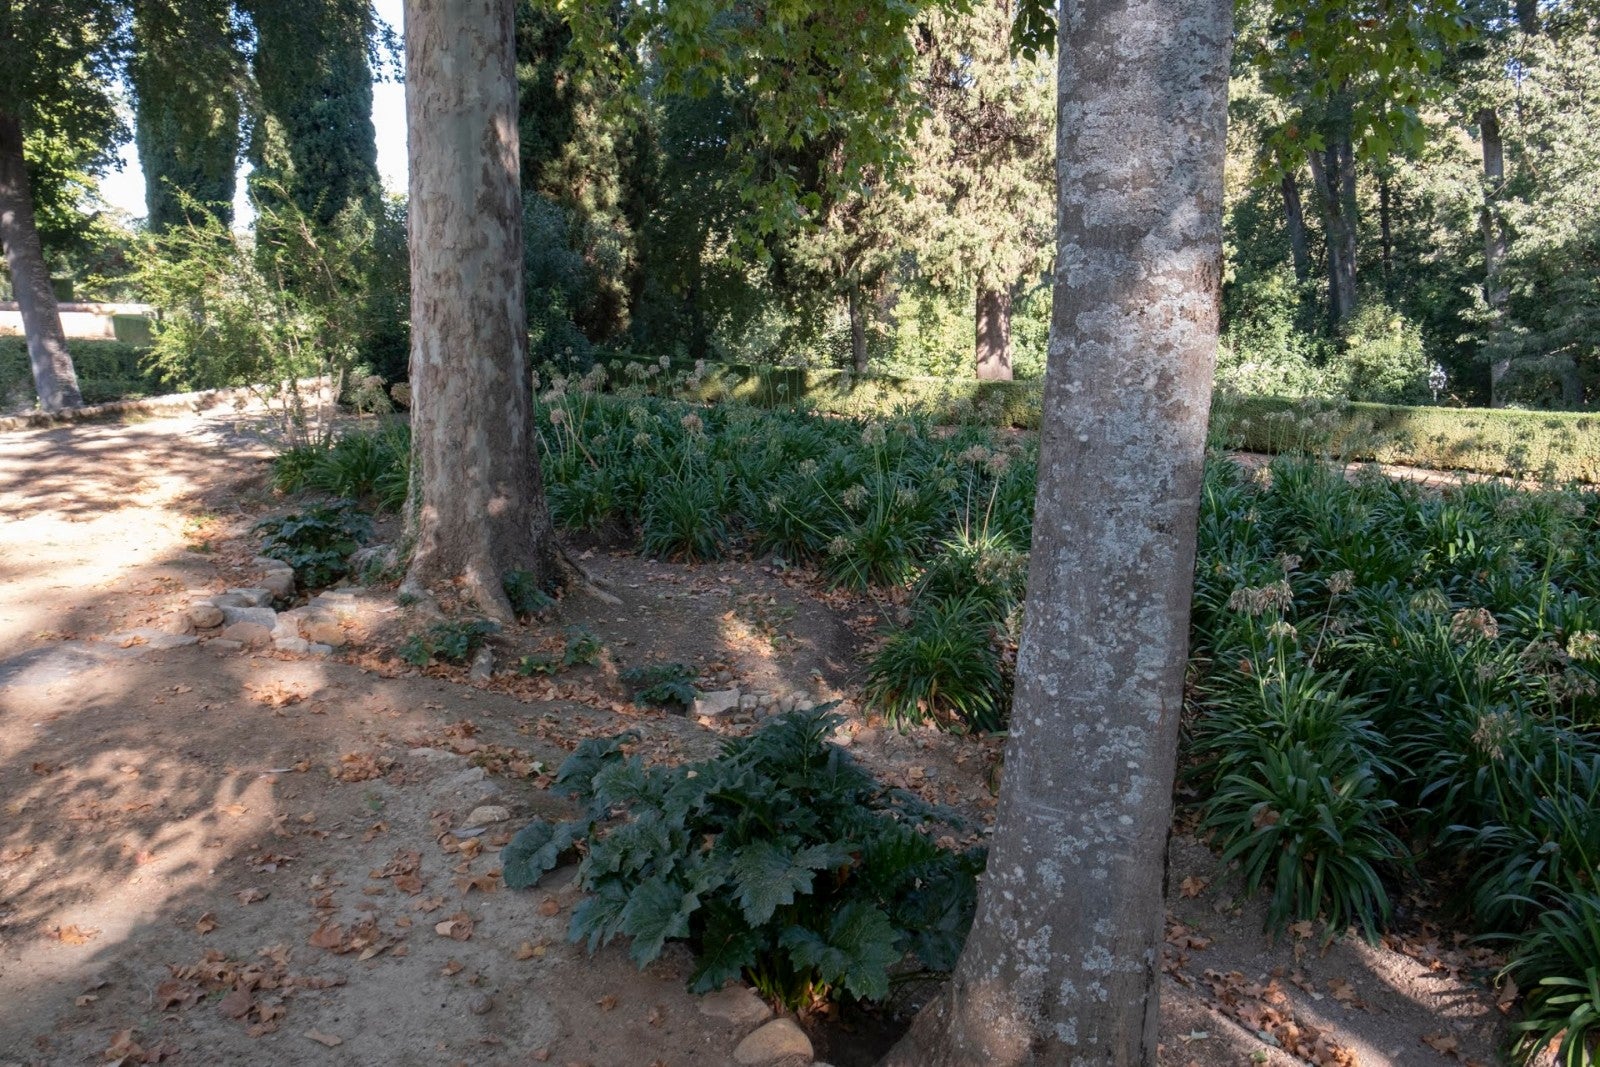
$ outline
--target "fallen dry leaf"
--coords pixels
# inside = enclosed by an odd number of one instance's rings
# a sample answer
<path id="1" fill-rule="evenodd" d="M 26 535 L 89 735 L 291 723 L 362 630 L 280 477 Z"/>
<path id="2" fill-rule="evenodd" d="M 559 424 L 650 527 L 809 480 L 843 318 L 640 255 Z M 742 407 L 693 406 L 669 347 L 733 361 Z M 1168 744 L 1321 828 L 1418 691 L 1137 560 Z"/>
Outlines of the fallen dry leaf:
<path id="1" fill-rule="evenodd" d="M 205 912 L 197 921 L 194 927 L 196 933 L 203 935 L 207 934 L 218 928 L 218 923 L 215 914 L 211 912 Z"/>
<path id="2" fill-rule="evenodd" d="M 335 1035 L 322 1033 L 316 1030 L 309 1030 L 303 1035 L 307 1038 L 325 1046 L 330 1048 L 340 1046 L 343 1042 L 343 1038 Z"/>
<path id="3" fill-rule="evenodd" d="M 1186 898 L 1195 898 L 1209 885 L 1209 879 L 1191 875 L 1182 880 L 1179 887 L 1182 896 Z"/>
<path id="4" fill-rule="evenodd" d="M 53 927 L 48 935 L 64 944 L 76 946 L 85 944 L 98 935 L 99 929 L 93 929 L 85 930 L 75 925 Z"/>
<path id="5" fill-rule="evenodd" d="M 466 911 L 460 911 L 450 918 L 434 925 L 437 934 L 459 941 L 466 941 L 471 939 L 474 928 L 474 920 Z"/>
<path id="6" fill-rule="evenodd" d="M 464 968 L 463 964 L 456 960 L 450 959 L 441 969 L 441 975 L 449 977 L 461 972 Z"/>
<path id="7" fill-rule="evenodd" d="M 608 994 L 598 999 L 595 1003 L 600 1007 L 602 1011 L 608 1012 L 613 1010 L 616 1006 L 618 1002 L 617 996 L 613 994 Z"/>

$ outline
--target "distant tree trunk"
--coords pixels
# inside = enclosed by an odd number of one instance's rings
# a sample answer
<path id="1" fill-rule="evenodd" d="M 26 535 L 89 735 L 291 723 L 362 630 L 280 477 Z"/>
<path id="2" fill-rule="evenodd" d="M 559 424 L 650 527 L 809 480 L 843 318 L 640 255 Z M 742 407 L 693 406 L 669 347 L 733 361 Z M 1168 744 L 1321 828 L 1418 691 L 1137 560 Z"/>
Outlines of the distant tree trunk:
<path id="1" fill-rule="evenodd" d="M 533 419 L 522 274 L 522 232 L 512 31 L 515 0 L 468 4 L 406 0 L 405 15 L 410 186 L 411 354 L 413 473 L 407 514 L 414 550 L 405 585 L 418 593 L 437 583 L 454 582 L 487 614 L 506 621 L 513 614 L 501 582 L 508 571 L 526 571 L 547 588 L 557 579 L 558 554 L 543 492 Z"/>
<path id="2" fill-rule="evenodd" d="M 976 374 L 979 379 L 1008 381 L 1013 379 L 1011 336 L 1012 297 L 1008 291 L 980 286 L 977 295 L 976 320 Z"/>
<path id="3" fill-rule="evenodd" d="M 1287 227 L 1296 279 L 1304 283 L 1310 276 L 1310 259 L 1302 203 L 1295 174 L 1289 171 L 1282 178 L 1281 185 L 1284 201 Z"/>
<path id="4" fill-rule="evenodd" d="M 859 285 L 851 285 L 847 294 L 847 302 L 851 339 L 852 365 L 856 374 L 861 375 L 867 372 L 869 359 L 867 347 L 866 326 L 866 310 L 864 296 Z"/>
<path id="5" fill-rule="evenodd" d="M 31 191 L 25 167 L 23 133 L 19 119 L 0 112 L 0 239 L 23 324 L 39 406 L 48 413 L 83 405 L 76 374 L 67 346 L 56 299 L 37 231 Z"/>
<path id="6" fill-rule="evenodd" d="M 1333 138 L 1324 151 L 1310 151 L 1308 155 L 1322 213 L 1328 252 L 1330 312 L 1335 329 L 1341 326 L 1355 313 L 1357 298 L 1355 180 L 1352 146 L 1347 138 Z"/>
<path id="7" fill-rule="evenodd" d="M 895 1067 L 1019 1067 L 1023 1065 L 1154 1065 L 1157 1055 L 1164 868 L 1186 661 L 1196 528 L 1222 278 L 1222 204 L 1232 3 L 1132 4 L 1119 0 L 1063 0 L 1059 43 L 1058 250 L 1028 592 L 997 822 L 972 930 L 950 982 L 884 1062 Z"/>
<path id="8" fill-rule="evenodd" d="M 1500 332 L 1509 293 L 1503 281 L 1503 268 L 1508 250 L 1508 235 L 1497 205 L 1504 182 L 1504 166 L 1503 145 L 1497 112 L 1492 108 L 1484 108 L 1476 115 L 1480 131 L 1484 189 L 1480 219 L 1484 242 L 1485 267 L 1484 296 L 1491 318 L 1490 330 L 1491 338 Z M 1501 384 L 1510 368 L 1510 356 L 1496 355 L 1490 365 L 1490 388 L 1491 406 L 1504 406 L 1504 398 L 1501 394 Z"/>
<path id="9" fill-rule="evenodd" d="M 1386 169 L 1379 169 L 1378 174 L 1382 273 L 1385 295 L 1392 298 L 1393 258 L 1392 205 L 1392 192 L 1388 173 Z"/>

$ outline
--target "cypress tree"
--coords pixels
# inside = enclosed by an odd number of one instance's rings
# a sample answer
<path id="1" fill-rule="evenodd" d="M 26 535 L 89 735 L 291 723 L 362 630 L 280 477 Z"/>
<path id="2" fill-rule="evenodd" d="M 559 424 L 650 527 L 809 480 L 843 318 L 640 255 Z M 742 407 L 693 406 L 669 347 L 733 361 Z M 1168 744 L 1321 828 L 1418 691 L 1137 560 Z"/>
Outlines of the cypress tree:
<path id="1" fill-rule="evenodd" d="M 279 205 L 284 197 L 316 224 L 326 227 L 348 207 L 356 204 L 365 214 L 376 214 L 381 194 L 372 112 L 372 73 L 368 56 L 375 26 L 366 0 L 246 0 L 245 5 L 257 36 L 253 64 L 257 98 L 248 151 L 254 168 L 250 181 L 252 199 L 263 209 Z"/>
<path id="2" fill-rule="evenodd" d="M 135 48 L 128 67 L 135 97 L 135 135 L 145 180 L 148 224 L 156 232 L 186 221 L 187 214 L 179 193 L 188 195 L 225 223 L 231 222 L 239 146 L 241 55 L 227 0 L 136 0 L 134 7 Z"/>

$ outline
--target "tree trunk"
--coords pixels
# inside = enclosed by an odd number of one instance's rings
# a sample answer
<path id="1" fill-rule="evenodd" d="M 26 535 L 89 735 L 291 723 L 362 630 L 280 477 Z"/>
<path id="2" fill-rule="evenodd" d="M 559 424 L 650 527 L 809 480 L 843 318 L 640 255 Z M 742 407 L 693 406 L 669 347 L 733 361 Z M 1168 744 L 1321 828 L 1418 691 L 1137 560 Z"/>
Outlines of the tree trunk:
<path id="1" fill-rule="evenodd" d="M 1348 138 L 1333 138 L 1324 151 L 1310 151 L 1308 155 L 1322 213 L 1328 250 L 1329 290 L 1331 318 L 1335 328 L 1342 326 L 1355 313 L 1357 299 L 1355 181 L 1352 149 Z"/>
<path id="2" fill-rule="evenodd" d="M 1297 281 L 1304 283 L 1310 276 L 1310 259 L 1302 203 L 1295 174 L 1289 171 L 1283 176 L 1281 184 L 1294 269 Z"/>
<path id="3" fill-rule="evenodd" d="M 413 469 L 408 514 L 414 550 L 405 585 L 418 592 L 440 582 L 457 582 L 483 612 L 505 621 L 512 614 L 501 580 L 509 570 L 527 571 L 547 589 L 556 579 L 557 553 L 543 491 L 534 429 L 523 298 L 521 217 L 512 26 L 515 0 L 440 4 L 408 0 L 405 9 L 410 186 L 411 362 Z"/>
<path id="4" fill-rule="evenodd" d="M 1485 267 L 1484 296 L 1491 317 L 1490 334 L 1499 333 L 1509 293 L 1503 281 L 1503 268 L 1508 250 L 1508 235 L 1497 205 L 1504 182 L 1503 144 L 1496 110 L 1484 107 L 1476 116 L 1480 130 L 1484 191 L 1480 220 L 1484 242 Z M 1510 357 L 1496 356 L 1490 366 L 1490 406 L 1504 406 L 1500 385 L 1510 368 Z"/>
<path id="5" fill-rule="evenodd" d="M 1156 1063 L 1164 868 L 1186 659 L 1197 515 L 1218 323 L 1222 267 L 1222 201 L 1232 4 L 1225 0 L 1178 4 L 1116 0 L 1063 0 L 1059 48 L 1058 253 L 1028 594 L 997 824 L 971 933 L 951 981 L 884 1062 L 895 1067 L 1152 1064 Z"/>
<path id="6" fill-rule="evenodd" d="M 1012 380 L 1011 320 L 1012 298 L 1008 291 L 980 286 L 977 295 L 976 318 L 976 375 L 981 380 Z"/>
<path id="7" fill-rule="evenodd" d="M 1383 283 L 1386 297 L 1392 296 L 1393 261 L 1392 194 L 1387 169 L 1380 169 L 1378 173 L 1381 252 Z"/>
<path id="8" fill-rule="evenodd" d="M 23 133 L 19 119 L 0 112 L 0 240 L 23 323 L 39 406 L 43 411 L 52 412 L 83 405 L 76 374 L 67 346 L 58 308 L 36 227 L 31 190 L 25 169 Z"/>
<path id="9" fill-rule="evenodd" d="M 852 366 L 856 375 L 863 375 L 867 372 L 869 359 L 867 347 L 866 328 L 866 311 L 862 292 L 859 285 L 852 285 L 847 292 L 847 301 L 851 339 Z"/>

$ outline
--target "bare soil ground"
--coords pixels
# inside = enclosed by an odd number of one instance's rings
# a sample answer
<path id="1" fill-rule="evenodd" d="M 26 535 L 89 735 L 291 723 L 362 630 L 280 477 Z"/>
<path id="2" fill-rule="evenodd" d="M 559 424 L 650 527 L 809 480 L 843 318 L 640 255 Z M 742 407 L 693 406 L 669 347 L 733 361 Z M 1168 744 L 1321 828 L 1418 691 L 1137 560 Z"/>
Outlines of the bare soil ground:
<path id="1" fill-rule="evenodd" d="M 710 683 L 844 701 L 850 746 L 880 775 L 991 820 L 999 745 L 920 731 L 900 735 L 866 719 L 853 701 L 862 648 L 879 608 L 746 559 L 693 568 L 590 545 L 585 562 L 623 598 L 621 607 L 574 596 L 550 619 L 505 635 L 501 665 L 582 623 L 605 641 L 606 661 L 547 680 L 504 675 L 473 684 L 460 669 L 412 670 L 392 657 L 393 644 L 424 623 L 374 590 L 345 650 L 329 659 L 183 644 L 187 598 L 253 583 L 251 522 L 282 504 L 266 488 L 267 448 L 246 419 L 188 417 L 0 434 L 0 1065 L 101 1063 L 252 1064 L 725 1065 L 750 1027 L 717 1020 L 683 989 L 689 960 L 677 952 L 640 973 L 617 945 L 590 956 L 564 938 L 575 891 L 566 867 L 529 894 L 499 887 L 497 848 L 527 816 L 563 812 L 544 776 L 580 738 L 635 728 L 656 759 L 700 758 L 751 722 L 714 726 L 633 706 L 616 670 L 652 658 L 692 663 Z M 1308 928 L 1270 943 L 1261 932 L 1262 907 L 1180 826 L 1171 846 L 1162 1064 L 1432 1064 L 1496 1063 L 1505 1012 L 1481 980 L 1494 961 L 1411 914 L 1402 933 L 1373 946 L 1348 938 L 1326 949 Z M 922 992 L 880 1015 L 806 1020 L 819 1062 L 867 1064 L 891 1042 Z M 461 837 L 468 815 L 486 803 L 508 808 L 511 819 Z"/>

